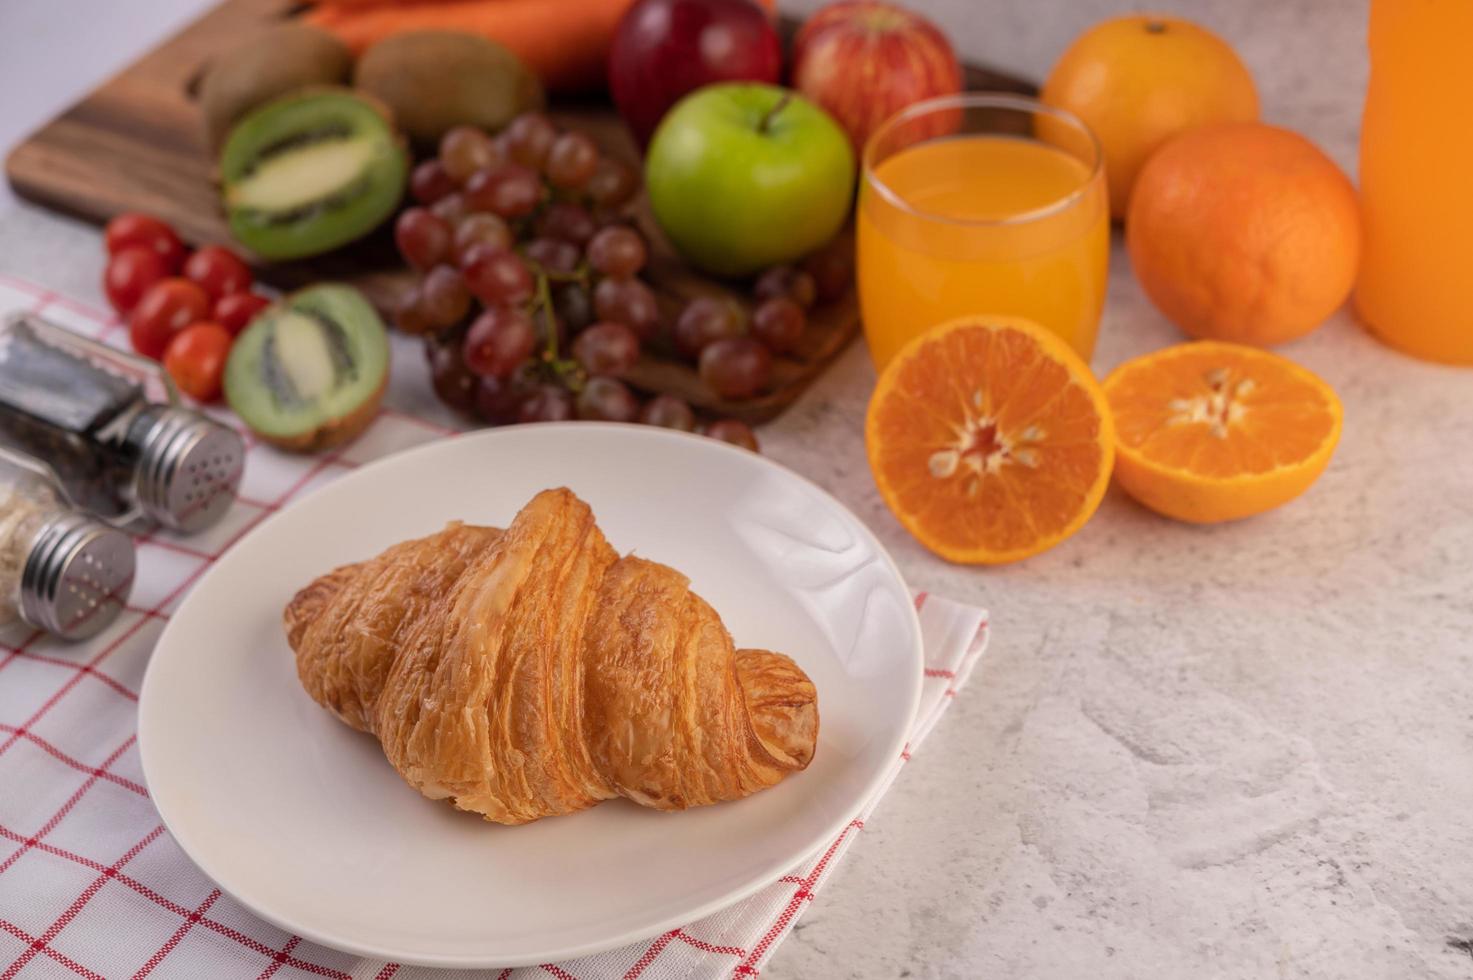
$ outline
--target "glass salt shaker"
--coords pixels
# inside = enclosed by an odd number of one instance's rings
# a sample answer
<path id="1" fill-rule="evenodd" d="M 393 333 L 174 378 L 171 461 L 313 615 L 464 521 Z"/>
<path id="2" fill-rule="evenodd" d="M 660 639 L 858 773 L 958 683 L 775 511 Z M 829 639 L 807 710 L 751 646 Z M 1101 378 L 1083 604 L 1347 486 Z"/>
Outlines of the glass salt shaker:
<path id="1" fill-rule="evenodd" d="M 70 508 L 53 472 L 39 461 L 0 448 L 0 627 L 19 620 L 66 640 L 79 640 L 95 635 L 114 620 L 129 598 L 136 568 L 133 540 L 124 532 Z"/>
<path id="2" fill-rule="evenodd" d="M 0 324 L 0 444 L 43 461 L 56 473 L 68 501 L 119 527 L 142 518 L 182 532 L 198 531 L 216 522 L 233 504 L 242 475 L 245 448 L 237 432 L 181 405 L 172 381 L 156 362 L 106 346 L 28 313 L 18 313 Z"/>

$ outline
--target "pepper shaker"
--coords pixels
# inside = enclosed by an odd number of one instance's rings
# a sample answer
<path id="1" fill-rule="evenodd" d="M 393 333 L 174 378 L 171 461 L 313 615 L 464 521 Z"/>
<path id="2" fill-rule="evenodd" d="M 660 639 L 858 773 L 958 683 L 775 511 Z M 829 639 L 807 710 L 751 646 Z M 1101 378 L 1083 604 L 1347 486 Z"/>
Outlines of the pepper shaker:
<path id="1" fill-rule="evenodd" d="M 235 431 L 181 404 L 171 380 L 156 362 L 114 349 L 28 313 L 18 313 L 0 325 L 0 445 L 40 459 L 56 473 L 67 500 L 118 527 L 142 518 L 182 532 L 198 531 L 214 523 L 230 508 L 238 490 L 245 458 L 243 441 Z M 150 388 L 162 393 L 162 398 L 150 398 Z"/>
<path id="2" fill-rule="evenodd" d="M 130 594 L 135 572 L 135 551 L 128 534 L 68 507 L 54 474 L 39 461 L 0 448 L 0 626 L 19 620 L 64 639 L 79 640 L 96 634 L 112 622 L 124 606 Z"/>

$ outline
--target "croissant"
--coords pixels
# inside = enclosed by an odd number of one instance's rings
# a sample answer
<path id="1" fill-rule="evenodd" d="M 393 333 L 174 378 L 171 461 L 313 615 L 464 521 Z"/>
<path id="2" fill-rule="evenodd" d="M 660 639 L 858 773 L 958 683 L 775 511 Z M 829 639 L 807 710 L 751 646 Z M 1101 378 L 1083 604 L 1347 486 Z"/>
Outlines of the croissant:
<path id="1" fill-rule="evenodd" d="M 539 492 L 504 530 L 452 523 L 436 534 L 395 545 L 375 558 L 331 571 L 297 593 L 284 610 L 284 624 L 302 684 L 311 697 L 349 726 L 376 735 L 390 764 L 417 791 L 504 825 L 578 811 L 618 796 L 658 810 L 676 810 L 746 797 L 807 766 L 813 756 L 819 723 L 814 684 L 790 658 L 772 651 L 735 648 L 720 618 L 678 571 L 657 562 L 616 554 L 597 526 L 589 506 L 565 488 Z"/>

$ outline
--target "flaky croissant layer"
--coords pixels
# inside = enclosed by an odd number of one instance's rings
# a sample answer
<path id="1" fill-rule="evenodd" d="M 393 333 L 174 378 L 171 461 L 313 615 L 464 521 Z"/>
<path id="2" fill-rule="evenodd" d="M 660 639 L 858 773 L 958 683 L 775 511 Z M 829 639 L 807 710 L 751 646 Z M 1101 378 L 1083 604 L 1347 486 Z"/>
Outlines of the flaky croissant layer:
<path id="1" fill-rule="evenodd" d="M 819 731 L 816 692 L 809 678 L 786 656 L 766 650 L 736 649 L 720 618 L 673 568 L 631 556 L 620 558 L 604 538 L 589 507 L 566 488 L 535 495 L 506 530 L 453 523 L 437 534 L 393 546 L 375 558 L 331 571 L 302 589 L 285 608 L 284 622 L 302 684 L 311 696 L 348 725 L 377 736 L 392 766 L 419 792 L 508 825 L 579 810 L 619 795 L 655 809 L 674 810 L 745 797 L 809 765 Z"/>

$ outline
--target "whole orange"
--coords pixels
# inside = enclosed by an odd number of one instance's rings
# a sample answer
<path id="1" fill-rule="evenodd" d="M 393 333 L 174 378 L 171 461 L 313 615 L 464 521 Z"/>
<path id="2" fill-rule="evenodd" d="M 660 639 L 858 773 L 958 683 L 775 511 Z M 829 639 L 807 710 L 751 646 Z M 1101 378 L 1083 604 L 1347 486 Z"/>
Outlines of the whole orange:
<path id="1" fill-rule="evenodd" d="M 1076 113 L 1094 131 L 1102 146 L 1113 217 L 1125 217 L 1132 187 L 1148 156 L 1167 140 L 1195 126 L 1217 122 L 1257 120 L 1260 105 L 1252 77 L 1231 47 L 1216 34 L 1185 19 L 1142 13 L 1104 21 L 1080 35 L 1055 64 L 1041 91 L 1042 102 Z"/>
<path id="2" fill-rule="evenodd" d="M 1137 278 L 1154 304 L 1186 333 L 1194 337 L 1268 346 L 1296 339 L 1319 325 L 1344 302 L 1354 282 L 1360 253 L 1360 218 L 1353 186 L 1337 165 L 1300 134 L 1261 123 L 1230 123 L 1191 130 L 1168 143 L 1151 157 L 1138 178 L 1126 224 L 1127 246 Z"/>

